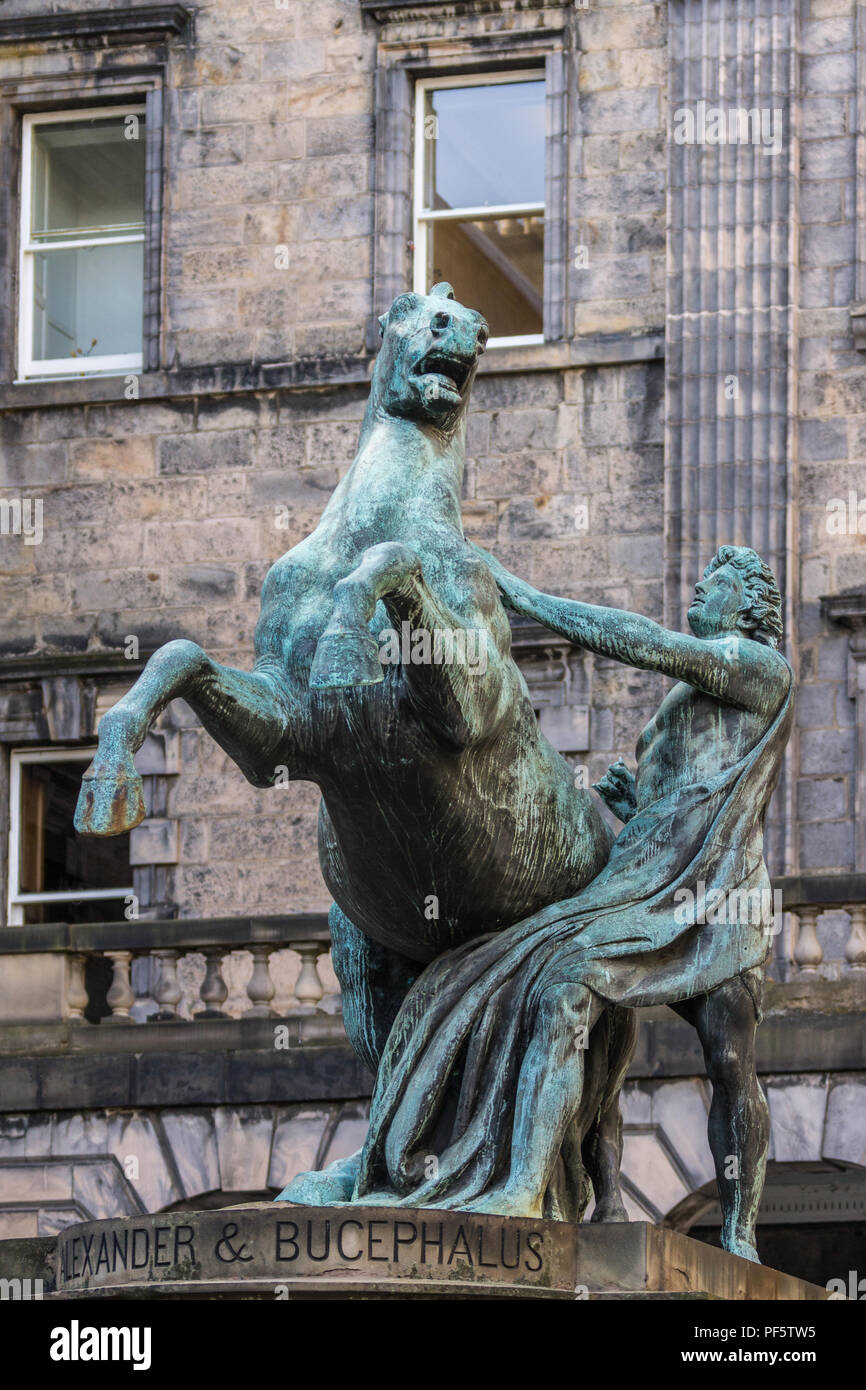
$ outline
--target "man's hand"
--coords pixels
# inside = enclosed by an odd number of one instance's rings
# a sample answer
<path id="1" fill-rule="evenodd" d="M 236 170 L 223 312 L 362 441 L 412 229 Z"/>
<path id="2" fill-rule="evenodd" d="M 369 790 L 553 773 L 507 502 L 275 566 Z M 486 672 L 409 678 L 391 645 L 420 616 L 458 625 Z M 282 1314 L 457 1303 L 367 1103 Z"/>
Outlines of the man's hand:
<path id="1" fill-rule="evenodd" d="M 472 547 L 481 557 L 490 570 L 497 584 L 505 606 L 514 610 L 520 602 L 533 592 L 531 586 L 510 573 L 493 555 L 474 543 L 470 543 Z"/>
<path id="2" fill-rule="evenodd" d="M 621 758 L 610 765 L 607 772 L 601 780 L 593 786 L 617 818 L 625 824 L 636 813 L 636 784 L 634 775 Z"/>

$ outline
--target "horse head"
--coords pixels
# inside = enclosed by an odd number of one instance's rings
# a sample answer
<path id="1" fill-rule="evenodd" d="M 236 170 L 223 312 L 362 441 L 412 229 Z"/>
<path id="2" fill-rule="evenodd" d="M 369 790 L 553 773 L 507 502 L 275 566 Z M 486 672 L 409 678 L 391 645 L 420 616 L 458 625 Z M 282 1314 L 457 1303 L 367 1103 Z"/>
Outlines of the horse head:
<path id="1" fill-rule="evenodd" d="M 371 408 L 377 413 L 412 419 L 417 422 L 435 425 L 440 431 L 451 434 L 464 419 L 475 374 L 490 331 L 482 314 L 457 302 L 450 284 L 435 284 L 428 295 L 409 293 L 399 295 L 379 321 L 383 339 L 372 378 Z"/>

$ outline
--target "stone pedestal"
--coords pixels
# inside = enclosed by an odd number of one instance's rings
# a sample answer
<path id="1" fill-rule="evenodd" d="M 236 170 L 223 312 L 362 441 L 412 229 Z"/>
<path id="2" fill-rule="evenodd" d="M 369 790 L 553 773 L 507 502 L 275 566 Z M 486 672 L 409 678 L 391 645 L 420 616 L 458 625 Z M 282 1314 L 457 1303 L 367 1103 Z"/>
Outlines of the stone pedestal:
<path id="1" fill-rule="evenodd" d="M 48 1253 L 45 1241 L 0 1242 L 0 1261 L 5 1277 L 28 1277 L 26 1248 L 32 1245 L 33 1264 L 54 1269 L 44 1296 L 59 1300 L 97 1298 L 298 1299 L 472 1298 L 810 1300 L 827 1299 L 827 1290 L 738 1258 L 677 1233 L 644 1223 L 593 1226 L 448 1212 L 369 1207 L 309 1208 L 283 1203 L 267 1203 L 212 1211 L 176 1212 L 87 1223 L 66 1228 Z"/>

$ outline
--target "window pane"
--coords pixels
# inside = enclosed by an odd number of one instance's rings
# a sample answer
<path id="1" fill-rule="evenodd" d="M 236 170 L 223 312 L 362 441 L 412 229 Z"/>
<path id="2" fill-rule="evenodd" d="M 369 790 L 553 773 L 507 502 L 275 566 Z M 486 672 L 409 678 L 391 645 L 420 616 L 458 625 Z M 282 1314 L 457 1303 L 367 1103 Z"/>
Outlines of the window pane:
<path id="1" fill-rule="evenodd" d="M 31 204 L 32 236 L 80 235 L 102 230 L 141 229 L 144 215 L 145 162 L 144 115 L 134 114 L 33 126 L 33 184 Z"/>
<path id="2" fill-rule="evenodd" d="M 488 321 L 492 338 L 543 333 L 543 217 L 518 218 L 480 219 L 469 222 L 433 222 L 428 225 L 428 285 L 444 280 L 452 284 L 457 299 L 468 306 L 480 310 Z"/>
<path id="3" fill-rule="evenodd" d="M 140 353 L 142 343 L 143 241 L 75 249 L 38 252 L 34 256 L 34 298 L 32 354 L 35 361 L 73 356 L 84 359 L 95 356 Z"/>
<path id="4" fill-rule="evenodd" d="M 130 890 L 116 899 L 74 899 L 45 903 L 24 902 L 21 909 L 25 925 L 56 922 L 83 923 L 117 922 L 124 921 L 128 907 L 127 898 Z"/>
<path id="5" fill-rule="evenodd" d="M 427 156 L 426 206 L 434 208 L 487 206 L 544 202 L 544 180 L 545 84 L 543 80 L 429 90 L 427 94 L 428 112 L 436 121 L 424 123 L 432 138 L 424 139 Z"/>
<path id="6" fill-rule="evenodd" d="M 24 914 L 27 923 L 63 920 L 76 922 L 118 920 L 124 916 L 124 894 L 119 892 L 117 900 L 80 901 L 74 898 L 75 889 L 128 888 L 133 879 L 129 859 L 129 834 L 102 838 L 80 836 L 74 828 L 73 818 L 83 773 L 88 762 L 43 762 L 21 765 L 21 843 L 19 892 L 69 892 L 73 895 L 69 902 L 25 905 Z"/>

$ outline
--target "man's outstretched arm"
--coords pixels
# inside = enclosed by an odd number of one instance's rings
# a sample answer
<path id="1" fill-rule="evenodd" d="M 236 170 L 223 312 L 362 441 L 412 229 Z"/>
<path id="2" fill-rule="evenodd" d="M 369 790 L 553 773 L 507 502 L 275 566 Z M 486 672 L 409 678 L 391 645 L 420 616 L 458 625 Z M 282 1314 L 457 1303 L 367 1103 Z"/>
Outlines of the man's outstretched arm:
<path id="1" fill-rule="evenodd" d="M 788 666 L 776 651 L 745 636 L 727 636 L 709 640 L 669 630 L 641 614 L 569 600 L 540 592 L 510 573 L 493 556 L 476 547 L 486 560 L 508 605 L 524 616 L 529 617 L 583 647 L 640 669 L 656 670 L 732 704 L 762 713 L 775 712 L 790 680 Z"/>

